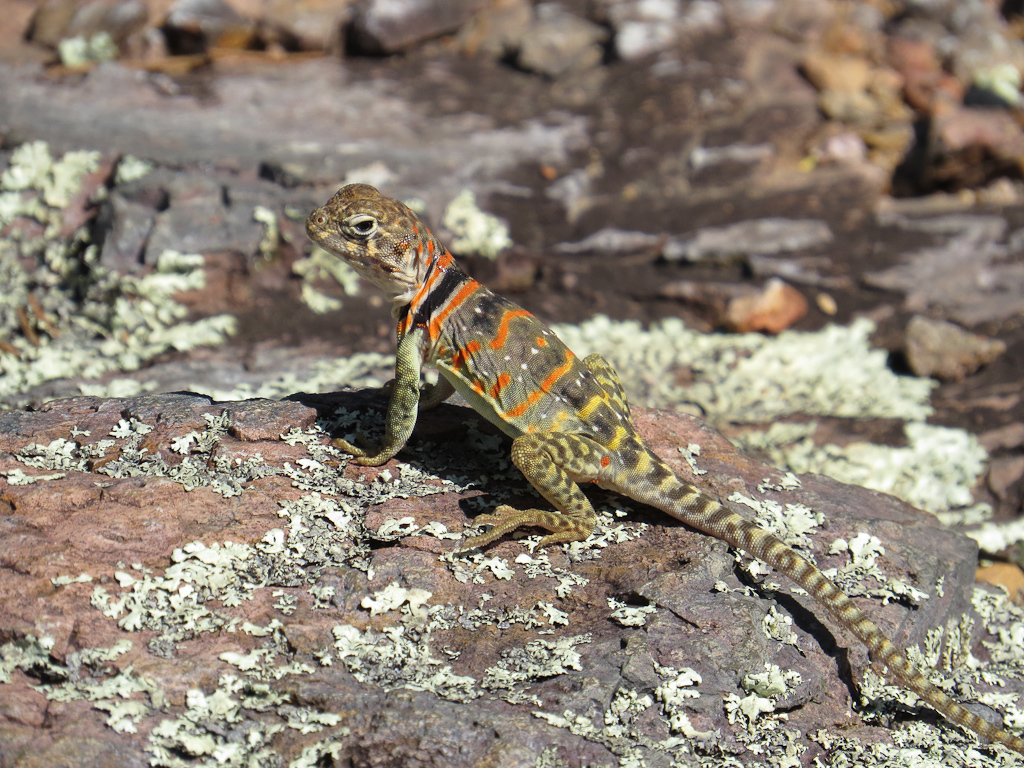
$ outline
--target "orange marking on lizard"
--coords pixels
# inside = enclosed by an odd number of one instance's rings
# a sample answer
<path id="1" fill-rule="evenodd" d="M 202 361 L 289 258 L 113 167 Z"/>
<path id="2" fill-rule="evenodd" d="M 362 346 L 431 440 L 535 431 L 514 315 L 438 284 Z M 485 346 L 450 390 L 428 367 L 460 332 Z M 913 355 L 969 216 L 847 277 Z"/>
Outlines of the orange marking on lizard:
<path id="1" fill-rule="evenodd" d="M 469 342 L 460 350 L 456 352 L 452 359 L 451 366 L 457 370 L 467 359 L 467 358 L 476 352 L 481 348 L 481 342 L 473 340 Z M 442 353 L 439 350 L 439 355 Z"/>
<path id="2" fill-rule="evenodd" d="M 535 390 L 529 394 L 524 402 L 510 409 L 503 414 L 504 417 L 515 418 L 524 414 L 544 393 L 540 390 Z"/>
<path id="3" fill-rule="evenodd" d="M 434 318 L 431 322 L 428 328 L 428 334 L 431 339 L 437 338 L 441 331 L 442 325 L 447 316 L 466 300 L 481 284 L 477 281 L 469 278 L 466 283 L 451 299 L 447 304 Z"/>
<path id="4" fill-rule="evenodd" d="M 571 351 L 567 350 L 566 359 L 565 363 L 552 371 L 544 381 L 540 385 L 540 389 L 547 393 L 555 383 L 572 368 L 573 360 L 575 356 Z"/>
<path id="5" fill-rule="evenodd" d="M 502 318 L 498 331 L 494 339 L 490 342 L 490 346 L 496 350 L 500 350 L 505 343 L 508 335 L 511 320 L 517 317 L 528 317 L 532 314 L 522 309 L 507 311 Z"/>
<path id="6" fill-rule="evenodd" d="M 510 383 L 511 377 L 508 373 L 500 373 L 490 391 L 490 395 L 492 399 L 496 399 L 499 395 L 502 389 Z"/>
<path id="7" fill-rule="evenodd" d="M 409 312 L 410 316 L 416 314 L 416 310 L 429 293 L 444 271 L 439 261 L 436 269 L 432 270 L 430 274 L 417 291 L 411 300 Z"/>

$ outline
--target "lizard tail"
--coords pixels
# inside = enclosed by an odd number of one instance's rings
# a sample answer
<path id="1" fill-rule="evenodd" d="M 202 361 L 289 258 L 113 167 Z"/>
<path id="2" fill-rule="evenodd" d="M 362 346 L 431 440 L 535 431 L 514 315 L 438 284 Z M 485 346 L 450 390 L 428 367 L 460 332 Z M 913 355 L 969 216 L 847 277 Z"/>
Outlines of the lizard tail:
<path id="1" fill-rule="evenodd" d="M 834 584 L 814 565 L 774 535 L 726 508 L 694 487 L 680 480 L 681 486 L 653 505 L 694 528 L 724 541 L 767 563 L 811 594 L 839 623 L 847 628 L 866 645 L 873 659 L 884 664 L 899 681 L 947 719 L 971 730 L 989 740 L 1003 744 L 1024 755 L 1024 740 L 992 724 L 966 709 L 930 682 L 925 675 L 908 660 L 905 652 L 901 650 Z"/>

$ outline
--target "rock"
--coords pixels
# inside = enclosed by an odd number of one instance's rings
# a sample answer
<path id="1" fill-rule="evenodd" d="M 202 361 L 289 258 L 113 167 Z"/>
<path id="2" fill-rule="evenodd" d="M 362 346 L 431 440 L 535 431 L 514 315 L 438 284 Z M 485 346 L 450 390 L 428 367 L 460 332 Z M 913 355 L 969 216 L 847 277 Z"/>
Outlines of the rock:
<path id="1" fill-rule="evenodd" d="M 998 450 L 1014 449 L 1024 446 L 1024 422 L 1015 422 L 1001 427 L 986 431 L 978 436 L 979 441 L 984 449 L 991 454 Z"/>
<path id="2" fill-rule="evenodd" d="M 536 19 L 521 40 L 517 60 L 519 67 L 554 78 L 600 65 L 604 52 L 602 44 L 608 35 L 607 30 L 568 12 L 556 3 L 542 3 L 536 7 Z"/>
<path id="3" fill-rule="evenodd" d="M 831 54 L 824 51 L 812 51 L 804 59 L 802 65 L 804 72 L 813 85 L 821 91 L 834 91 L 847 93 L 866 91 L 870 81 L 872 65 L 865 57 L 861 56 Z"/>
<path id="4" fill-rule="evenodd" d="M 1018 75 L 1024 63 L 1024 43 L 1016 36 L 1009 32 L 1006 18 L 1001 14 L 999 8 L 981 0 L 970 0 L 962 3 L 950 14 L 946 23 L 955 36 L 956 43 L 949 52 L 949 66 L 953 74 L 963 83 L 973 83 L 995 70 L 1004 67 L 1016 70 Z"/>
<path id="5" fill-rule="evenodd" d="M 952 323 L 916 315 L 909 321 L 906 332 L 906 356 L 911 369 L 917 376 L 929 376 L 944 380 L 960 381 L 980 368 L 1003 354 L 1007 348 L 1003 342 L 968 332 Z"/>
<path id="6" fill-rule="evenodd" d="M 897 215 L 889 222 L 901 228 L 949 237 L 944 243 L 901 255 L 896 265 L 884 270 L 864 274 L 862 279 L 870 286 L 905 292 L 904 308 L 915 313 L 933 310 L 963 325 L 969 326 L 991 321 L 1000 321 L 1024 312 L 1024 265 L 1007 259 L 1011 248 L 999 242 L 1005 233 L 1006 221 L 1002 217 L 956 214 L 922 219 L 910 219 Z"/>
<path id="7" fill-rule="evenodd" d="M 1004 501 L 1013 497 L 1013 488 L 1024 479 L 1024 456 L 1006 456 L 992 459 L 989 465 L 987 476 L 987 485 L 992 492 L 999 500 Z"/>
<path id="8" fill-rule="evenodd" d="M 1012 599 L 1019 605 L 1024 605 L 1024 572 L 1018 564 L 997 562 L 990 565 L 978 568 L 976 575 L 976 580 L 1005 588 Z"/>
<path id="9" fill-rule="evenodd" d="M 149 17 L 149 12 L 146 3 L 139 0 L 48 0 L 38 6 L 25 36 L 32 42 L 54 48 L 63 40 L 76 37 L 91 38 L 101 32 L 109 34 L 115 44 L 122 45 L 132 36 L 141 32 L 145 27 Z"/>
<path id="10" fill-rule="evenodd" d="M 704 281 L 674 281 L 659 288 L 658 295 L 680 301 L 700 310 L 714 326 L 737 332 L 761 331 L 776 333 L 786 329 L 806 314 L 808 307 L 807 301 L 801 293 L 777 278 L 772 278 L 761 288 L 745 284 L 719 283 Z"/>
<path id="11" fill-rule="evenodd" d="M 370 0 L 356 7 L 349 29 L 349 40 L 355 52 L 377 55 L 397 53 L 425 40 L 454 32 L 467 22 L 484 4 L 484 0 Z"/>
<path id="12" fill-rule="evenodd" d="M 763 290 L 756 295 L 736 297 L 729 302 L 725 316 L 727 330 L 740 333 L 755 331 L 778 333 L 789 327 L 807 314 L 808 302 L 801 293 L 778 278 L 772 278 L 766 284 Z"/>
<path id="13" fill-rule="evenodd" d="M 340 47 L 342 40 L 342 29 L 351 19 L 354 0 L 269 0 L 263 7 L 263 20 L 268 28 L 263 31 L 264 43 L 277 42 L 287 48 L 311 51 L 333 50 Z"/>
<path id="14" fill-rule="evenodd" d="M 608 4 L 606 12 L 610 24 L 614 32 L 613 42 L 617 56 L 625 60 L 634 60 L 669 49 L 684 39 L 722 32 L 725 27 L 725 15 L 721 4 L 709 0 L 696 0 L 687 3 L 680 9 L 680 4 L 671 0 L 626 0 Z"/>
<path id="15" fill-rule="evenodd" d="M 960 82 L 946 72 L 943 68 L 933 42 L 925 39 L 916 39 L 903 35 L 893 35 L 887 42 L 886 54 L 888 63 L 903 78 L 905 99 L 913 107 L 924 114 L 939 114 L 960 103 L 963 97 L 964 89 Z"/>
<path id="16" fill-rule="evenodd" d="M 862 137 L 852 131 L 845 131 L 828 137 L 823 145 L 820 160 L 824 162 L 831 162 L 857 165 L 864 162 L 867 157 L 867 147 Z"/>
<path id="17" fill-rule="evenodd" d="M 639 59 L 665 50 L 674 46 L 678 40 L 677 34 L 671 26 L 654 21 L 625 21 L 617 26 L 614 41 L 616 54 L 622 59 L 627 61 Z"/>
<path id="18" fill-rule="evenodd" d="M 882 115 L 882 110 L 876 99 L 864 91 L 836 91 L 828 90 L 822 92 L 819 96 L 818 104 L 823 113 L 831 119 L 855 125 L 873 126 L 880 122 Z"/>
<path id="19" fill-rule="evenodd" d="M 747 724 L 727 719 L 726 697 L 744 697 L 743 676 L 777 669 L 800 674 L 769 696 L 785 713 L 785 735 L 813 761 L 826 753 L 803 735 L 822 731 L 872 741 L 888 736 L 883 727 L 856 725 L 846 664 L 857 673 L 869 666 L 867 651 L 824 618 L 819 606 L 785 582 L 777 591 L 754 586 L 724 545 L 639 505 L 623 517 L 608 515 L 600 545 L 532 552 L 518 539 L 503 540 L 482 554 L 445 557 L 474 515 L 500 501 L 532 503 L 532 492 L 507 461 L 509 443 L 465 408 L 446 404 L 423 415 L 406 451 L 380 468 L 346 463 L 313 428 L 319 417 L 342 433 L 379 424 L 384 400 L 374 393 L 342 393 L 283 401 L 216 402 L 186 393 L 115 400 L 84 398 L 50 402 L 38 411 L 0 412 L 0 522 L 3 526 L 0 634 L 8 682 L 0 683 L 1 765 L 148 765 L 231 755 L 236 764 L 356 762 L 373 753 L 381 765 L 503 766 L 533 768 L 546 756 L 563 755 L 565 764 L 616 764 L 623 748 L 653 766 L 686 757 L 693 745 L 665 746 L 671 719 L 694 732 L 713 732 L 716 753 L 751 757 Z M 700 444 L 698 484 L 717 495 L 742 493 L 782 505 L 807 504 L 829 521 L 805 534 L 819 566 L 849 568 L 849 551 L 831 544 L 875 535 L 885 547 L 879 571 L 929 593 L 916 608 L 866 595 L 887 585 L 850 576 L 854 598 L 890 635 L 912 645 L 971 610 L 976 544 L 892 497 L 810 475 L 787 491 L 778 470 L 751 460 L 693 418 L 634 409 L 639 430 L 686 478 L 694 478 L 675 447 Z M 680 687 L 692 692 L 664 709 L 655 696 Z M 627 721 L 621 721 L 624 691 L 633 692 Z M 1020 682 L 1008 679 L 1002 693 L 1019 692 Z M 578 733 L 584 721 L 598 730 Z"/>
<path id="20" fill-rule="evenodd" d="M 252 217 L 257 204 L 268 205 L 278 196 L 278 189 L 269 183 L 252 183 L 258 190 L 247 189 L 245 184 L 212 174 L 172 171 L 166 168 L 159 168 L 139 179 L 114 188 L 109 201 L 104 203 L 97 236 L 102 245 L 101 257 L 105 265 L 119 269 L 133 269 L 142 264 L 153 265 L 162 253 L 168 249 L 186 253 L 232 252 L 248 256 L 257 255 L 265 227 Z"/>
<path id="21" fill-rule="evenodd" d="M 572 243 L 560 243 L 554 247 L 557 252 L 567 254 L 596 253 L 609 254 L 619 254 L 640 252 L 658 248 L 665 237 L 642 232 L 628 231 L 609 227 L 597 231 L 580 241 Z"/>
<path id="22" fill-rule="evenodd" d="M 478 54 L 494 59 L 500 59 L 514 55 L 534 20 L 534 9 L 529 0 L 492 0 L 460 29 L 457 37 L 460 47 L 467 56 L 474 56 Z"/>
<path id="23" fill-rule="evenodd" d="M 243 49 L 251 47 L 257 38 L 257 24 L 237 12 L 224 0 L 175 0 L 168 9 L 163 28 L 171 53 L 188 54 L 205 53 L 209 48 L 226 48 Z"/>
<path id="24" fill-rule="evenodd" d="M 225 71 L 209 81 L 204 96 L 184 94 L 170 99 L 154 90 L 150 76 L 113 63 L 101 65 L 75 83 L 38 77 L 36 73 L 0 63 L 0 103 L 9 107 L 3 117 L 5 134 L 33 136 L 67 148 L 89 147 L 118 154 L 125 153 L 175 165 L 211 163 L 218 167 L 254 171 L 260 167 L 285 169 L 293 184 L 336 186 L 351 171 L 380 161 L 399 175 L 450 194 L 465 186 L 464 176 L 470 168 L 475 181 L 487 180 L 525 163 L 566 163 L 570 152 L 589 145 L 586 118 L 562 113 L 498 127 L 474 113 L 451 114 L 443 121 L 430 119 L 427 106 L 372 83 L 349 81 L 336 62 L 323 58 L 298 62 L 276 69 L 273 77 Z"/>
<path id="25" fill-rule="evenodd" d="M 758 164 L 772 159 L 776 155 L 775 147 L 771 144 L 735 144 L 721 147 L 697 147 L 690 153 L 689 162 L 693 169 L 700 170 L 725 163 Z"/>
<path id="26" fill-rule="evenodd" d="M 131 272 L 140 270 L 145 262 L 144 253 L 155 223 L 156 210 L 151 206 L 128 199 L 124 194 L 114 191 L 103 203 L 96 223 L 97 237 L 101 248 L 100 263 L 119 272 Z"/>
<path id="27" fill-rule="evenodd" d="M 595 204 L 593 193 L 593 179 L 586 169 L 578 169 L 567 174 L 548 186 L 545 192 L 545 196 L 561 204 L 565 212 L 566 219 L 570 224 L 575 222 L 579 216 Z"/>
<path id="28" fill-rule="evenodd" d="M 794 220 L 782 218 L 767 218 L 740 222 L 728 226 L 703 228 L 693 235 L 669 238 L 662 250 L 663 257 L 670 261 L 684 260 L 691 261 L 729 261 L 752 254 L 766 255 L 797 251 L 823 246 L 832 242 L 833 236 L 827 224 L 819 220 Z"/>
<path id="29" fill-rule="evenodd" d="M 1024 131 L 1009 111 L 963 107 L 949 110 L 933 118 L 930 128 L 928 166 L 923 170 L 921 183 L 924 188 L 960 189 L 984 186 L 995 178 L 1006 175 L 1018 176 L 1024 166 Z"/>

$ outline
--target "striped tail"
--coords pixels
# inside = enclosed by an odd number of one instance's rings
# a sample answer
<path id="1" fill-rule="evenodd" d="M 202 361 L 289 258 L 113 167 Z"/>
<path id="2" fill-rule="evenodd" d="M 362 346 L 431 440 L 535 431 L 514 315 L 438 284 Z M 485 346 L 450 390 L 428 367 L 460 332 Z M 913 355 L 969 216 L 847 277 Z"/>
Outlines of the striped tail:
<path id="1" fill-rule="evenodd" d="M 726 542 L 764 561 L 812 595 L 839 623 L 847 628 L 867 646 L 873 660 L 883 663 L 898 681 L 950 721 L 967 728 L 989 740 L 1003 744 L 1024 755 L 1024 740 L 992 724 L 966 709 L 931 683 L 923 672 L 910 663 L 905 652 L 897 648 L 874 623 L 834 584 L 815 566 L 774 535 L 726 508 L 694 487 L 680 480 L 685 489 L 673 489 L 663 494 L 660 502 L 653 505 L 692 527 Z"/>

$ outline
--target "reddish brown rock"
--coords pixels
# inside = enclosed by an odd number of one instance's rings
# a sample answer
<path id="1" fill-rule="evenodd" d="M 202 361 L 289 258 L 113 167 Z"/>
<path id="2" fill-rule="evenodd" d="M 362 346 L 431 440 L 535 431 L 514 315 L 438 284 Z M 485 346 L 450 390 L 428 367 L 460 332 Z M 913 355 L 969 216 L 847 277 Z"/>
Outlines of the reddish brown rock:
<path id="1" fill-rule="evenodd" d="M 807 314 L 808 302 L 801 292 L 779 279 L 773 278 L 768 281 L 761 292 L 754 295 L 737 297 L 729 302 L 726 312 L 726 324 L 729 329 L 736 332 L 763 331 L 770 333 L 778 333 L 790 327 Z"/>
<path id="2" fill-rule="evenodd" d="M 283 402 L 218 403 L 193 395 L 55 401 L 35 412 L 0 413 L 0 568 L 0 639 L 11 680 L 0 686 L 0 765 L 144 765 L 178 754 L 195 760 L 225 748 L 289 762 L 302 755 L 333 755 L 336 762 L 377 754 L 377 765 L 534 766 L 542 755 L 557 755 L 569 766 L 615 763 L 607 743 L 557 726 L 562 717 L 585 717 L 600 727 L 620 691 L 653 696 L 670 668 L 694 671 L 702 679 L 681 711 L 697 731 L 719 730 L 718 749 L 750 758 L 736 737 L 747 729 L 726 719 L 722 697 L 744 693 L 737 681 L 772 664 L 801 676 L 776 703 L 787 711 L 786 728 L 805 733 L 838 728 L 871 741 L 887 736 L 881 729 L 853 729 L 849 680 L 839 675 L 834 641 L 858 678 L 869 663 L 864 649 L 830 624 L 805 594 L 743 591 L 745 576 L 724 545 L 641 506 L 604 522 L 603 546 L 530 552 L 521 540 L 501 540 L 483 555 L 440 559 L 457 545 L 437 524 L 456 534 L 497 502 L 533 503 L 533 493 L 507 462 L 508 443 L 463 407 L 446 405 L 424 415 L 406 451 L 379 469 L 344 464 L 308 426 L 342 407 L 341 433 L 372 426 L 384 403 L 376 394 L 348 393 Z M 791 491 L 757 487 L 782 481 L 779 471 L 745 457 L 699 421 L 677 414 L 635 411 L 638 429 L 681 475 L 722 498 L 734 493 L 811 507 L 828 521 L 809 533 L 818 565 L 842 567 L 848 558 L 828 551 L 833 541 L 869 532 L 884 544 L 881 571 L 930 593 L 916 610 L 859 596 L 856 601 L 898 642 L 914 643 L 970 608 L 975 545 L 894 498 L 809 475 Z M 654 699 L 629 731 L 649 745 L 670 735 Z M 771 608 L 792 619 L 795 646 L 769 639 L 761 626 Z M 608 598 L 652 609 L 625 626 L 613 617 Z M 675 448 L 699 444 L 698 466 L 708 473 L 695 478 Z M 596 493 L 600 510 L 618 509 L 623 501 Z M 809 757 L 823 754 L 817 744 L 801 740 Z M 139 598 L 118 612 L 117 600 Z M 655 761 L 655 748 L 636 746 Z"/>
<path id="3" fill-rule="evenodd" d="M 1024 572 L 1021 567 L 1012 563 L 1006 563 L 998 562 L 978 569 L 976 575 L 977 580 L 1005 588 L 1013 600 L 1020 605 L 1024 605 Z"/>

